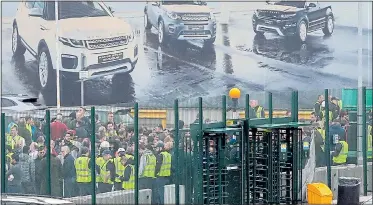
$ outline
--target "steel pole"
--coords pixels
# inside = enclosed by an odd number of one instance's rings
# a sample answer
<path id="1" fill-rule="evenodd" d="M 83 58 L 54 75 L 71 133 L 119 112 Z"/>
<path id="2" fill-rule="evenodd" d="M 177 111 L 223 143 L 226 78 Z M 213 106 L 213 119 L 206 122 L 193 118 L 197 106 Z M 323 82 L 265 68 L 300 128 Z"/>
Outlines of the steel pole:
<path id="1" fill-rule="evenodd" d="M 362 7 L 362 2 L 358 2 L 358 39 L 357 37 L 358 43 L 358 93 L 358 97 L 357 118 L 357 152 L 358 164 L 361 165 L 363 161 L 362 150 L 362 143 L 363 145 L 362 138 L 363 138 L 362 133 L 363 128 L 362 119 L 362 114 L 363 116 L 362 109 L 362 97 L 363 77 L 363 68 L 362 64 L 363 58 L 362 54 L 363 50 L 362 39 L 362 22 L 363 20 L 361 15 Z"/>
<path id="2" fill-rule="evenodd" d="M 325 133 L 325 155 L 327 167 L 327 179 L 328 187 L 331 188 L 331 157 L 330 144 L 329 125 L 329 93 L 328 89 L 325 89 L 325 116 L 323 116 L 325 121 L 324 123 Z"/>
<path id="3" fill-rule="evenodd" d="M 367 174 L 368 176 L 367 163 L 367 131 L 366 112 L 366 88 L 364 87 L 362 87 L 362 100 L 361 98 L 362 104 L 362 122 L 363 126 L 362 133 L 362 140 L 363 162 L 363 186 L 364 196 L 367 196 L 368 190 L 368 181 Z"/>
<path id="4" fill-rule="evenodd" d="M 175 141 L 175 151 L 174 155 L 175 159 L 173 160 L 175 163 L 176 171 L 175 176 L 176 174 L 175 187 L 175 204 L 178 205 L 180 204 L 180 193 L 179 188 L 180 170 L 181 170 L 179 166 L 179 152 L 180 148 L 179 141 L 179 103 L 177 99 L 174 102 L 174 123 L 175 123 L 174 127 L 175 131 L 174 135 Z"/>
<path id="5" fill-rule="evenodd" d="M 138 177 L 139 169 L 139 147 L 139 134 L 138 130 L 139 130 L 138 120 L 139 116 L 138 104 L 136 101 L 134 108 L 134 128 L 135 146 L 135 157 L 134 155 L 135 163 L 135 194 L 135 205 L 139 205 L 139 175 Z"/>
<path id="6" fill-rule="evenodd" d="M 91 115 L 90 117 L 92 129 L 91 132 L 92 132 L 91 139 L 91 160 L 93 160 L 91 164 L 91 173 L 92 189 L 92 196 L 91 203 L 92 205 L 96 205 L 96 145 L 96 136 L 95 131 L 96 133 L 95 124 L 95 107 L 91 107 Z"/>
<path id="7" fill-rule="evenodd" d="M 81 80 L 81 87 L 80 85 L 81 93 L 81 106 L 84 106 L 84 80 Z"/>
<path id="8" fill-rule="evenodd" d="M 47 151 L 46 155 L 47 165 L 47 192 L 50 196 L 51 194 L 51 137 L 50 122 L 51 124 L 50 117 L 50 109 L 46 110 L 46 141 Z"/>

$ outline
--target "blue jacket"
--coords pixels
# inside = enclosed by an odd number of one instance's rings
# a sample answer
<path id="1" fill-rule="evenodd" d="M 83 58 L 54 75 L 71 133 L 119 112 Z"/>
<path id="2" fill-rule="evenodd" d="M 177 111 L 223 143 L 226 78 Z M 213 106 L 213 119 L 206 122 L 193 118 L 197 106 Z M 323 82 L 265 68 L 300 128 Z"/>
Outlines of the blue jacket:
<path id="1" fill-rule="evenodd" d="M 333 136 L 337 134 L 341 140 L 345 140 L 345 134 L 346 136 L 345 129 L 340 125 L 336 124 L 332 124 L 331 126 L 330 124 L 329 131 L 329 136 L 331 148 L 334 148 L 333 140 Z"/>

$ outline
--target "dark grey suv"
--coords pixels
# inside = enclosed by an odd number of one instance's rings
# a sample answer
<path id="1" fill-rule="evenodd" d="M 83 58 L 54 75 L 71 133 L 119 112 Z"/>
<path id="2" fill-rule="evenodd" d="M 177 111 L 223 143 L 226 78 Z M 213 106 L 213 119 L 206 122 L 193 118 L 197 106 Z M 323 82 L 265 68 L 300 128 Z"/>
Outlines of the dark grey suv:
<path id="1" fill-rule="evenodd" d="M 158 40 L 161 45 L 171 39 L 182 40 L 204 40 L 205 43 L 210 44 L 214 43 L 216 36 L 216 21 L 214 15 L 211 10 L 207 5 L 206 2 L 198 1 L 170 1 L 164 0 L 162 1 L 147 2 L 144 11 L 144 24 L 146 29 L 150 29 L 154 26 L 158 31 Z"/>

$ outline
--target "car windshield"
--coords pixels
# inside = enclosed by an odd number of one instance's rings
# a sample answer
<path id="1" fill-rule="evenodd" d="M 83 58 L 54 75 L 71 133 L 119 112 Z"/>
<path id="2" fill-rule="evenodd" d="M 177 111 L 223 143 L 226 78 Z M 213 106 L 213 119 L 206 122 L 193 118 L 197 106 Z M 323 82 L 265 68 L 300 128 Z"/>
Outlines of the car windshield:
<path id="1" fill-rule="evenodd" d="M 203 1 L 191 1 L 189 0 L 179 1 L 163 0 L 162 3 L 162 4 L 167 5 L 183 4 L 192 5 L 202 5 L 203 3 Z"/>
<path id="2" fill-rule="evenodd" d="M 278 1 L 280 2 L 275 2 L 274 5 L 279 5 L 290 6 L 300 8 L 304 8 L 305 6 L 305 1 Z"/>
<path id="3" fill-rule="evenodd" d="M 101 6 L 99 2 L 91 1 L 60 1 L 59 4 L 59 19 L 77 18 L 86 17 L 111 16 L 110 15 L 102 6 Z"/>

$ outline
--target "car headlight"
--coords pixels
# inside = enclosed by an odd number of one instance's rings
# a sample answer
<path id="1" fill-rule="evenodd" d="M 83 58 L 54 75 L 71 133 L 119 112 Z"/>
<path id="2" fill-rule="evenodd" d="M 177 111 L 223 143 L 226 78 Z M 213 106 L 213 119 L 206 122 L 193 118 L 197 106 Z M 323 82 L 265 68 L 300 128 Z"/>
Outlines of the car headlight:
<path id="1" fill-rule="evenodd" d="M 279 17 L 284 18 L 290 18 L 295 16 L 297 14 L 293 13 L 295 14 L 283 14 Z"/>
<path id="2" fill-rule="evenodd" d="M 79 48 L 85 47 L 84 42 L 83 40 L 69 39 L 70 38 L 59 37 L 59 41 L 63 43 L 64 45 L 72 47 Z"/>
<path id="3" fill-rule="evenodd" d="M 167 12 L 167 16 L 171 19 L 175 20 L 179 19 L 179 17 L 176 13 L 172 12 Z"/>

